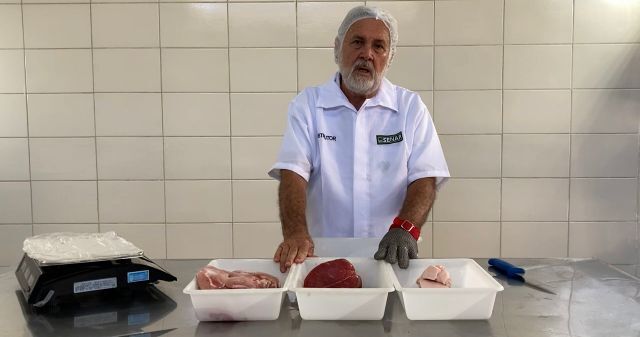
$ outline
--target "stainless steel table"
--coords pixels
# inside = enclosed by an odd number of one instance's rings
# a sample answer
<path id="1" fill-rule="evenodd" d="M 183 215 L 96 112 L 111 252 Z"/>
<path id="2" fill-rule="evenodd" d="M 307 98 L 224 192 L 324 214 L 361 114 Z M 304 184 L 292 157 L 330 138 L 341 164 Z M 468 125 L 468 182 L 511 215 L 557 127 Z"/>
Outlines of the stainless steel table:
<path id="1" fill-rule="evenodd" d="M 334 337 L 365 336 L 369 337 L 386 336 L 499 336 L 510 337 L 571 336 L 582 337 L 593 336 L 620 337 L 640 335 L 640 280 L 619 271 L 597 260 L 547 259 L 512 259 L 512 261 L 526 267 L 528 278 L 543 282 L 554 289 L 557 295 L 552 295 L 499 279 L 506 289 L 497 295 L 491 319 L 479 321 L 407 321 L 397 295 L 390 293 L 384 317 L 382 321 L 307 321 L 301 319 L 296 308 L 285 299 L 279 319 L 274 321 L 217 323 L 197 321 L 188 296 L 182 293 L 182 289 L 191 279 L 197 269 L 208 262 L 203 260 L 175 260 L 157 261 L 179 278 L 179 282 L 161 283 L 147 292 L 68 309 L 50 309 L 44 312 L 37 312 L 25 305 L 13 272 L 0 273 L 0 336 L 18 337 L 23 336 L 168 336 L 325 336 Z M 486 260 L 478 259 L 479 264 L 486 267 Z"/>

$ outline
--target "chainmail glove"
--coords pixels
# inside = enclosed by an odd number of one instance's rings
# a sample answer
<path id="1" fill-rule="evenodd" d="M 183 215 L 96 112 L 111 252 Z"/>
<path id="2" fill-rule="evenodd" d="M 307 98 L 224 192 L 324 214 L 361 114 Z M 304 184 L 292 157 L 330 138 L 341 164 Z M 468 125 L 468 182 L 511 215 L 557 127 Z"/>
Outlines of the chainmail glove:
<path id="1" fill-rule="evenodd" d="M 373 255 L 376 260 L 384 260 L 389 263 L 392 264 L 398 263 L 400 268 L 405 269 L 409 267 L 409 259 L 413 259 L 418 258 L 418 251 L 417 242 L 411 234 L 403 229 L 397 228 L 391 228 L 380 241 L 378 251 Z"/>

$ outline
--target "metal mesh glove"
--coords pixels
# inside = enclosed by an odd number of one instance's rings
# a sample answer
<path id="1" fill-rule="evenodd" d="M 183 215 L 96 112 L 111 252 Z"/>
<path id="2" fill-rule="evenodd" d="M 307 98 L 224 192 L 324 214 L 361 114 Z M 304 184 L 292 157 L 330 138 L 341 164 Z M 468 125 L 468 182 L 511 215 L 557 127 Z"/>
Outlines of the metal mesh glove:
<path id="1" fill-rule="evenodd" d="M 376 260 L 384 260 L 389 263 L 392 264 L 398 263 L 400 268 L 405 269 L 409 267 L 409 259 L 413 259 L 418 258 L 418 251 L 417 242 L 409 232 L 399 228 L 392 228 L 385 235 L 380 242 L 378 251 L 373 255 Z"/>

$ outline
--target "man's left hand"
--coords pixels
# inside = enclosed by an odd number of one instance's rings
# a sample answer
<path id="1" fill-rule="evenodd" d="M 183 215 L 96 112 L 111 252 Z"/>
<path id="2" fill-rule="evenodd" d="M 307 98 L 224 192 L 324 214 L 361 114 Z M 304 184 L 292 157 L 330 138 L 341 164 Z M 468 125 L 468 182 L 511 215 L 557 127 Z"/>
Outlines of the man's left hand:
<path id="1" fill-rule="evenodd" d="M 409 267 L 409 259 L 413 259 L 418 258 L 418 251 L 417 242 L 411 234 L 403 229 L 399 228 L 392 228 L 385 235 L 380 242 L 378 251 L 373 255 L 376 260 L 384 260 L 389 263 L 392 264 L 398 263 L 400 268 L 405 269 Z"/>

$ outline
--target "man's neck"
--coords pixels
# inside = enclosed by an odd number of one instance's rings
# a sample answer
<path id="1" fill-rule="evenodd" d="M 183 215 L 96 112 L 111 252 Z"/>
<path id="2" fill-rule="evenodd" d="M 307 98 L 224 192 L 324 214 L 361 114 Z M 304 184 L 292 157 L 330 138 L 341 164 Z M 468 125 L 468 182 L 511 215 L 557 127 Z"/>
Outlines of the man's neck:
<path id="1" fill-rule="evenodd" d="M 349 102 L 353 105 L 355 109 L 359 111 L 361 107 L 364 103 L 366 99 L 373 97 L 376 95 L 379 88 L 373 92 L 369 94 L 363 95 L 355 93 L 347 88 L 342 79 L 342 77 L 340 74 L 340 88 L 347 98 Z"/>

